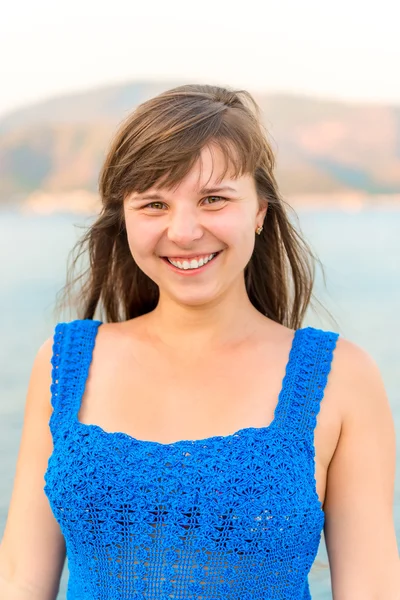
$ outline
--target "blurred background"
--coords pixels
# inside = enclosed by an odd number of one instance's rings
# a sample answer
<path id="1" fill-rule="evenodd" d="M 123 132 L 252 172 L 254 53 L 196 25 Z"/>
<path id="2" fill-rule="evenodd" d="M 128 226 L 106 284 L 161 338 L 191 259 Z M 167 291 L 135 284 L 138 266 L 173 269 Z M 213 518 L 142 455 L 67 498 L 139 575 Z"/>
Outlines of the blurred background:
<path id="1" fill-rule="evenodd" d="M 397 428 L 400 432 L 400 78 L 396 75 L 400 61 L 397 10 L 392 0 L 322 3 L 315 0 L 269 2 L 249 0 L 239 8 L 225 1 L 194 4 L 175 0 L 167 3 L 156 0 L 146 5 L 119 0 L 101 3 L 85 0 L 54 3 L 38 0 L 34 3 L 16 0 L 3 6 L 0 27 L 0 327 L 0 538 L 5 524 L 12 487 L 22 425 L 25 396 L 34 355 L 61 317 L 54 314 L 55 295 L 65 281 L 68 252 L 98 210 L 97 179 L 101 164 L 118 123 L 141 101 L 173 86 L 191 82 L 213 83 L 251 90 L 262 109 L 277 158 L 277 177 L 283 196 L 298 214 L 298 225 L 325 266 L 326 286 L 319 271 L 315 294 L 333 316 L 334 323 L 323 310 L 309 311 L 305 324 L 333 329 L 365 348 L 380 365 Z M 310 582 L 314 600 L 331 599 L 328 568 L 311 572 Z M 395 509 L 396 534 L 400 545 L 400 466 L 396 472 Z M 65 599 L 67 565 L 63 575 L 59 600 Z M 326 550 L 322 540 L 318 558 L 327 564 Z"/>

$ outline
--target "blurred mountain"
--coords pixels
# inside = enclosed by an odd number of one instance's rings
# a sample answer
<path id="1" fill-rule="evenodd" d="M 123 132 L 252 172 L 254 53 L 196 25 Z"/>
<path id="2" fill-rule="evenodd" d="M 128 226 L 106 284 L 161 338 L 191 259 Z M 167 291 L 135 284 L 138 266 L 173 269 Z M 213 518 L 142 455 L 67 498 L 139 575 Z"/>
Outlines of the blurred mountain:
<path id="1" fill-rule="evenodd" d="M 261 108 L 277 159 L 277 176 L 281 190 L 285 195 L 302 194 L 337 194 L 357 191 L 368 194 L 400 194 L 400 107 L 369 104 L 346 103 L 293 95 L 254 93 L 255 97 Z M 110 86 L 48 100 L 11 113 L 0 120 L 0 200 L 17 202 L 37 190 L 50 194 L 72 192 L 78 189 L 96 193 L 99 169 L 117 125 L 138 104 L 164 90 L 179 84 L 179 82 L 139 82 Z"/>

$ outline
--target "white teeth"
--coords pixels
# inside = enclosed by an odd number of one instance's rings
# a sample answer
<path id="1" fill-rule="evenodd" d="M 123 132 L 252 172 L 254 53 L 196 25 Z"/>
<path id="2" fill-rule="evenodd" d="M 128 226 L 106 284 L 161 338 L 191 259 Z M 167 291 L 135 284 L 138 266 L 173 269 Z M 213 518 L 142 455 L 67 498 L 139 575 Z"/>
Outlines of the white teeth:
<path id="1" fill-rule="evenodd" d="M 185 270 L 192 269 L 196 269 L 206 264 L 215 257 L 217 253 L 214 253 L 209 255 L 198 260 L 195 259 L 181 261 L 175 261 L 171 259 L 167 259 L 171 264 L 180 269 Z"/>

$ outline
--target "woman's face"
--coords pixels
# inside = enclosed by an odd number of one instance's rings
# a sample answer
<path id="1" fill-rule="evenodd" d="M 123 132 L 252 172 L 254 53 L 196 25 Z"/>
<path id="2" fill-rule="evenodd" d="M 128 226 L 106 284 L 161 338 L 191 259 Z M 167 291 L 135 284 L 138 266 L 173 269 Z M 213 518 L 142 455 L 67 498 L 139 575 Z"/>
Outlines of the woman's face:
<path id="1" fill-rule="evenodd" d="M 260 208 L 254 178 L 248 174 L 235 179 L 229 177 L 229 170 L 224 179 L 218 183 L 224 167 L 224 159 L 220 149 L 214 146 L 211 153 L 210 148 L 203 148 L 199 161 L 173 191 L 154 186 L 142 194 L 132 193 L 124 201 L 124 212 L 129 246 L 135 262 L 159 287 L 161 300 L 166 297 L 180 304 L 196 306 L 211 303 L 239 285 L 243 285 L 244 270 L 250 259 L 254 248 L 256 228 L 263 223 L 267 207 Z"/>

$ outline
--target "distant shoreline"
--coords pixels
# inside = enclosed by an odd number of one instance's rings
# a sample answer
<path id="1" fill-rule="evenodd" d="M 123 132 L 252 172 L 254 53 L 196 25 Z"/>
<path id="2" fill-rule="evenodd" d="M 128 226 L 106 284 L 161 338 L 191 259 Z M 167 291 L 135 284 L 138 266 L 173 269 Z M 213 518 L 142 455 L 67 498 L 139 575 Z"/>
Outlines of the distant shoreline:
<path id="1" fill-rule="evenodd" d="M 371 209 L 376 210 L 400 210 L 400 194 L 382 194 L 370 195 L 354 192 L 356 193 L 326 194 L 312 194 L 294 195 L 284 199 L 295 209 L 315 211 L 325 211 L 338 210 L 350 213 L 356 213 Z"/>

